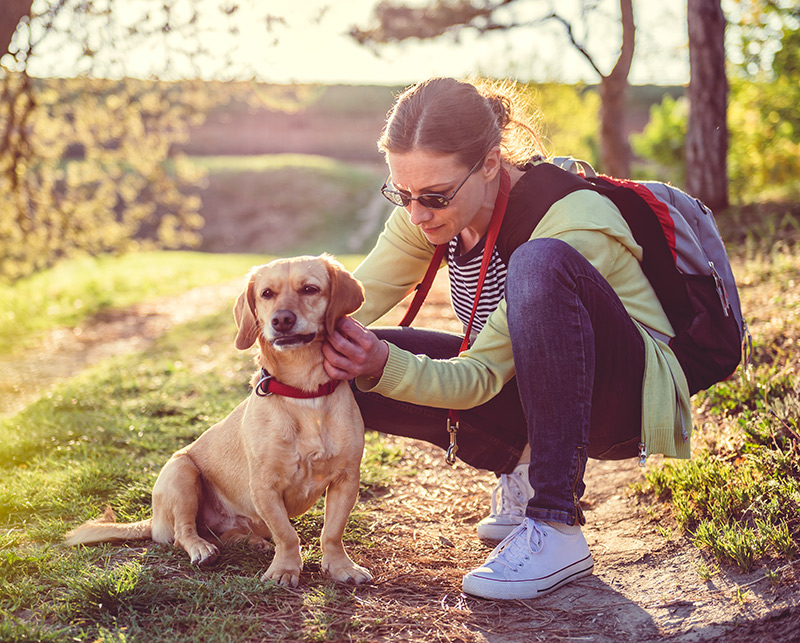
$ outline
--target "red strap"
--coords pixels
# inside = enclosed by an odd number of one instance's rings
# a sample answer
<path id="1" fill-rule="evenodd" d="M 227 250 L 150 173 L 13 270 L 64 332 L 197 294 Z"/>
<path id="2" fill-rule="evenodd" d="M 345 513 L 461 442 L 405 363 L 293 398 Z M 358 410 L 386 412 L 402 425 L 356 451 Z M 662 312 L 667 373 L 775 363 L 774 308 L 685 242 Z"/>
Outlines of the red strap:
<path id="1" fill-rule="evenodd" d="M 261 377 L 256 386 L 255 389 L 257 395 L 263 397 L 275 394 L 276 395 L 304 399 L 326 396 L 332 393 L 336 388 L 341 380 L 331 380 L 321 385 L 317 390 L 309 392 L 282 383 L 276 380 L 262 368 Z"/>
<path id="2" fill-rule="evenodd" d="M 510 191 L 510 178 L 508 172 L 501 167 L 500 176 L 500 184 L 486 238 L 473 307 L 459 353 L 467 348 L 471 330 L 478 305 L 481 292 L 491 258 L 499 233 L 505 213 Z"/>
<path id="3" fill-rule="evenodd" d="M 466 335 L 464 336 L 468 338 L 474 316 L 491 254 L 497 239 L 504 215 L 510 191 L 510 178 L 505 168 L 500 169 L 500 185 L 486 238 L 486 247 L 489 251 L 484 250 L 484 254 L 472 313 Z M 416 287 L 415 294 L 409 307 L 399 324 L 401 326 L 410 326 L 429 292 L 447 248 L 447 244 L 440 244 L 436 247 L 430 263 L 422 280 Z M 461 351 L 467 346 L 462 345 Z"/>
<path id="4" fill-rule="evenodd" d="M 417 285 L 414 297 L 409 307 L 399 325 L 402 326 L 410 326 L 426 297 L 431 287 L 447 248 L 447 243 L 437 245 L 430 263 L 424 276 L 422 281 Z"/>
<path id="5" fill-rule="evenodd" d="M 506 170 L 502 167 L 500 177 L 500 185 L 494 208 L 487 233 L 472 312 L 459 351 L 462 352 L 468 347 L 470 335 L 481 292 L 488 268 L 504 217 L 510 192 L 510 177 Z M 449 422 L 457 431 L 459 420 L 459 414 L 457 410 L 450 409 L 449 414 Z M 450 448 L 448 452 L 448 462 L 454 461 L 455 455 L 455 449 Z"/>
<path id="6" fill-rule="evenodd" d="M 473 308 L 459 352 L 463 352 L 467 347 L 481 292 L 488 268 L 504 217 L 510 192 L 510 177 L 506 169 L 500 168 L 500 183 L 486 238 Z M 447 243 L 436 246 L 433 256 L 422 281 L 418 285 L 413 299 L 399 326 L 409 326 L 419 310 L 430 289 L 447 247 Z M 450 436 L 450 445 L 447 450 L 446 460 L 448 464 L 454 464 L 457 450 L 456 436 L 459 423 L 459 411 L 450 409 L 447 425 Z"/>

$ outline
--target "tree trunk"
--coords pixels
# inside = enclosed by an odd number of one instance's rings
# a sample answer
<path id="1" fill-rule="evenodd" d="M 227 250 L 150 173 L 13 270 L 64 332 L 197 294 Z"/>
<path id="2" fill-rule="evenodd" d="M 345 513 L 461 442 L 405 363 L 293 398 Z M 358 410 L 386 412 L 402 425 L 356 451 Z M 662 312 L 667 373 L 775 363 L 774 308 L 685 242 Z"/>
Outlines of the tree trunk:
<path id="1" fill-rule="evenodd" d="M 20 21 L 24 16 L 29 15 L 33 0 L 2 0 L 0 3 L 0 57 L 8 52 L 8 48 L 18 25 Z"/>
<path id="2" fill-rule="evenodd" d="M 688 26 L 691 75 L 688 93 L 690 104 L 686 145 L 687 192 L 700 199 L 712 210 L 721 210 L 729 206 L 727 167 L 728 135 L 727 122 L 727 105 L 728 87 L 725 71 L 724 37 L 726 23 L 719 0 L 688 0 Z"/>
<path id="3" fill-rule="evenodd" d="M 620 0 L 622 27 L 622 44 L 619 56 L 610 74 L 602 76 L 599 91 L 601 102 L 601 153 L 602 171 L 612 176 L 623 178 L 630 178 L 631 150 L 625 125 L 626 104 L 628 85 L 628 79 L 635 47 L 635 25 L 633 15 L 632 0 Z"/>

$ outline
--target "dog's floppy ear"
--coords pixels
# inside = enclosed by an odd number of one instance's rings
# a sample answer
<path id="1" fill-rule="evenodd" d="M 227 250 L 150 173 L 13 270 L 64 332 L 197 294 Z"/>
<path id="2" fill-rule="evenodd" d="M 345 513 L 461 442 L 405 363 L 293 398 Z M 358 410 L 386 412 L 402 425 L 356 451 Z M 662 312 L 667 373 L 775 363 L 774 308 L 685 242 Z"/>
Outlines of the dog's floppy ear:
<path id="1" fill-rule="evenodd" d="M 358 310 L 364 301 L 364 289 L 360 282 L 353 277 L 339 262 L 327 255 L 321 256 L 326 262 L 330 280 L 330 294 L 326 316 L 326 330 L 329 335 L 333 332 L 336 323 L 342 316 L 350 314 Z"/>
<path id="2" fill-rule="evenodd" d="M 250 348 L 255 342 L 259 332 L 258 323 L 255 313 L 254 284 L 255 274 L 253 271 L 250 276 L 244 289 L 238 297 L 234 306 L 234 316 L 238 330 L 235 342 L 236 349 L 243 350 Z"/>

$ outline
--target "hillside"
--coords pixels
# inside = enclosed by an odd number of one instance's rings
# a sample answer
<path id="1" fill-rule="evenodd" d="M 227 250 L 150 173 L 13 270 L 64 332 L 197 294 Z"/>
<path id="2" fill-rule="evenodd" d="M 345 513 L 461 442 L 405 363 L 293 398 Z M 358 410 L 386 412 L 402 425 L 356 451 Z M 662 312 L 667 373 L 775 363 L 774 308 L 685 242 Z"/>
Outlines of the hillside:
<path id="1" fill-rule="evenodd" d="M 304 92 L 290 92 L 284 87 L 255 87 L 226 105 L 213 111 L 203 124 L 193 128 L 190 139 L 182 150 L 191 156 L 220 155 L 253 155 L 286 153 L 317 154 L 352 162 L 383 163 L 374 145 L 382 128 L 387 111 L 391 108 L 395 95 L 404 88 L 395 86 L 357 86 L 335 85 L 324 87 L 307 87 Z M 683 87 L 646 85 L 631 87 L 629 91 L 627 130 L 634 132 L 639 131 L 647 124 L 650 106 L 661 101 L 664 95 L 679 96 L 685 91 Z M 595 91 L 595 87 L 587 86 L 584 91 Z"/>

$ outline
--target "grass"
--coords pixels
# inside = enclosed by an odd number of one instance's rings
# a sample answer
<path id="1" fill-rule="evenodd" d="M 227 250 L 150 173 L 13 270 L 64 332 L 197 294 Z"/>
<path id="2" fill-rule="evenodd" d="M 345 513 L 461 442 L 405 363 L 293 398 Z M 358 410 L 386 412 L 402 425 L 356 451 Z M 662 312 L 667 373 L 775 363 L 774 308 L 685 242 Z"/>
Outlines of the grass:
<path id="1" fill-rule="evenodd" d="M 324 177 L 338 179 L 358 173 L 351 167 L 329 157 L 307 154 L 269 154 L 271 155 L 233 156 L 195 156 L 188 159 L 194 164 L 210 174 L 237 174 L 241 172 L 270 172 L 282 170 L 299 170 L 304 172 L 315 173 Z"/>
<path id="2" fill-rule="evenodd" d="M 201 194 L 203 204 L 201 212 L 205 218 L 203 250 L 227 251 L 227 244 L 234 243 L 236 248 L 285 254 L 316 253 L 324 250 L 336 254 L 368 251 L 392 207 L 378 194 L 380 186 L 385 177 L 383 168 L 371 169 L 321 156 L 304 154 L 270 154 L 272 155 L 192 157 L 190 161 L 203 169 L 207 176 L 207 184 Z"/>
<path id="3" fill-rule="evenodd" d="M 10 285 L 0 285 L 0 356 L 25 347 L 35 340 L 38 332 L 61 326 L 75 326 L 88 317 L 107 309 L 122 307 L 160 296 L 179 293 L 196 286 L 225 281 L 245 274 L 250 267 L 265 260 L 264 255 L 214 255 L 192 252 L 143 252 L 119 256 L 84 257 L 63 262 L 52 268 Z"/>

